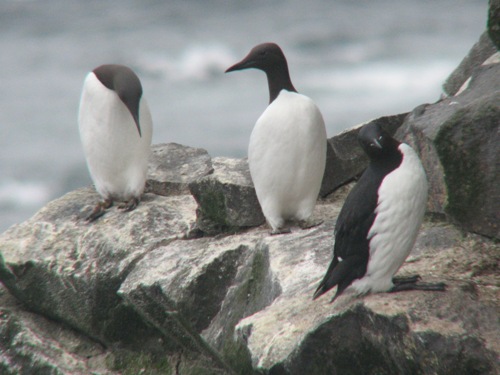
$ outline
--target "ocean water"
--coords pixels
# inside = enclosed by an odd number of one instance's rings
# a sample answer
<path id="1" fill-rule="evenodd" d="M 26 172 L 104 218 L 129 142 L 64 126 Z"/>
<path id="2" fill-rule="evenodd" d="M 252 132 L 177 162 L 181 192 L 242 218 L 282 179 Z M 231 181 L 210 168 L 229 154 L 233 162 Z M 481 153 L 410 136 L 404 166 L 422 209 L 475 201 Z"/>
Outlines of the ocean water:
<path id="1" fill-rule="evenodd" d="M 28 218 L 49 201 L 69 191 L 90 183 L 78 134 L 77 115 L 81 86 L 88 71 L 103 63 L 120 63 L 130 65 L 140 76 L 154 119 L 153 143 L 174 142 L 207 149 L 212 156 L 244 157 L 253 124 L 269 101 L 264 73 L 254 70 L 223 74 L 226 68 L 242 58 L 254 45 L 266 41 L 274 41 L 281 45 L 288 59 L 292 80 L 299 91 L 313 98 L 323 112 L 329 137 L 347 128 L 375 117 L 408 111 L 422 103 L 436 101 L 440 96 L 442 83 L 485 30 L 488 0 L 310 0 L 270 1 L 188 0 L 154 1 L 0 0 L 0 233 L 12 225 Z"/>

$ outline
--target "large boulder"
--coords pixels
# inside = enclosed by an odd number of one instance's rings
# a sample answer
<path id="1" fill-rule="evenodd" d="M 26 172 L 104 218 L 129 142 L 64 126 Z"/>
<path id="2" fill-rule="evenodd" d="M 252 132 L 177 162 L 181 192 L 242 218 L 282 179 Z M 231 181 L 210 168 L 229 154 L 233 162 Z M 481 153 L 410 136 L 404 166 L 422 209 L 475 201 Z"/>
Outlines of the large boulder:
<path id="1" fill-rule="evenodd" d="M 146 187 L 146 191 L 156 194 L 166 196 L 180 194 L 189 194 L 189 183 L 197 180 L 200 178 L 213 173 L 213 169 L 211 159 L 207 151 L 203 149 L 190 147 L 174 143 L 160 144 L 152 146 L 149 159 L 148 172 Z"/>
<path id="2" fill-rule="evenodd" d="M 500 238 L 500 149 L 498 145 L 500 141 L 500 63 L 488 63 L 475 69 L 465 88 L 456 95 L 444 99 L 436 104 L 419 106 L 407 118 L 404 124 L 398 131 L 397 136 L 411 145 L 419 152 L 428 176 L 430 186 L 429 211 L 440 214 L 445 214 L 467 230 L 493 237 Z"/>
<path id="3" fill-rule="evenodd" d="M 443 85 L 443 89 L 446 94 L 450 96 L 456 95 L 465 83 L 471 76 L 475 68 L 481 65 L 497 51 L 497 49 L 487 32 L 484 32 L 477 43 L 473 46 L 466 57 L 462 61 L 456 69 L 452 72 Z"/>
<path id="4" fill-rule="evenodd" d="M 22 305 L 9 294 L 4 287 L 0 285 L 0 373 L 4 375 L 33 374 L 52 374 L 56 375 L 63 374 L 86 375 L 91 373 L 98 375 L 118 375 L 119 373 L 109 369 L 105 362 L 113 361 L 110 354 L 103 346 L 87 337 L 42 316 L 25 310 Z"/>
<path id="5" fill-rule="evenodd" d="M 305 231 L 295 227 L 289 235 L 270 236 L 266 227 L 258 227 L 231 235 L 196 238 L 189 233 L 195 221 L 196 203 L 192 197 L 184 195 L 166 196 L 147 194 L 135 212 L 125 213 L 113 209 L 92 225 L 78 219 L 98 197 L 92 189 L 81 189 L 49 204 L 31 219 L 10 229 L 0 237 L 1 262 L 0 278 L 12 294 L 35 312 L 74 328 L 86 337 L 94 348 L 99 371 L 148 371 L 153 374 L 192 373 L 224 374 L 387 373 L 494 373 L 498 368 L 496 358 L 500 350 L 498 318 L 498 249 L 494 243 L 477 236 L 464 237 L 450 224 L 427 223 L 420 235 L 412 256 L 402 269 L 402 274 L 419 273 L 425 281 L 444 281 L 449 285 L 446 292 L 410 292 L 353 298 L 348 293 L 331 305 L 328 296 L 312 302 L 313 291 L 323 275 L 331 258 L 334 224 L 350 185 L 339 190 L 317 205 L 313 214 L 325 223 Z M 9 358 L 21 369 L 28 369 L 34 361 L 24 362 L 11 353 Z M 77 357 L 74 363 L 75 373 L 92 365 Z M 52 362 L 60 374 L 71 374 L 64 363 Z M 7 340 L 4 351 L 13 353 L 14 342 Z M 34 354 L 42 356 L 47 350 L 43 344 Z M 106 352 L 98 351 L 100 342 L 111 348 Z M 50 332 L 40 331 L 43 343 Z"/>
<path id="6" fill-rule="evenodd" d="M 328 238 L 313 232 L 303 234 L 301 240 L 293 239 L 293 245 L 285 250 L 268 240 L 271 259 L 277 259 L 274 268 L 283 291 L 271 306 L 241 321 L 237 327 L 238 339 L 249 347 L 254 367 L 270 374 L 433 374 L 437 373 L 462 374 L 493 374 L 497 370 L 498 340 L 499 326 L 496 317 L 498 306 L 498 291 L 494 285 L 498 279 L 494 269 L 500 257 L 494 244 L 477 237 L 469 237 L 464 240 L 455 227 L 426 224 L 418 239 L 414 253 L 401 270 L 400 274 L 419 274 L 427 281 L 445 281 L 448 285 L 447 292 L 414 292 L 395 294 L 377 294 L 358 299 L 348 295 L 339 298 L 332 306 L 329 302 L 330 295 L 313 302 L 311 296 L 327 265 L 331 255 L 327 250 L 331 245 Z M 285 252 L 294 253 L 293 278 L 283 262 Z M 300 252 L 301 244 L 307 243 L 307 239 L 316 245 L 309 252 Z M 459 351 L 465 356 L 456 356 Z"/>
<path id="7" fill-rule="evenodd" d="M 143 331 L 147 329 L 133 311 L 125 306 L 116 293 L 123 281 L 138 261 L 153 249 L 179 238 L 186 237 L 194 224 L 196 203 L 190 195 L 166 197 L 146 194 L 137 210 L 125 213 L 113 208 L 95 223 L 88 224 L 80 218 L 99 198 L 93 189 L 85 188 L 70 193 L 50 203 L 29 220 L 6 231 L 1 238 L 0 276 L 2 281 L 17 298 L 22 301 L 32 310 L 69 325 L 104 343 L 120 341 L 136 341 Z"/>
<path id="8" fill-rule="evenodd" d="M 203 232 L 211 235 L 223 232 L 234 232 L 244 228 L 261 225 L 265 222 L 265 218 L 261 210 L 251 178 L 248 164 L 246 159 L 236 159 L 220 157 L 215 157 L 212 162 L 214 172 L 189 184 L 189 189 L 199 205 L 196 211 L 197 217 L 197 228 Z"/>
<path id="9" fill-rule="evenodd" d="M 270 267 L 269 251 L 259 246 L 260 238 L 268 233 L 261 229 L 245 233 L 215 239 L 207 237 L 185 241 L 175 241 L 165 246 L 155 249 L 140 261 L 121 286 L 119 293 L 148 323 L 156 327 L 170 340 L 179 343 L 193 352 L 212 352 L 213 358 L 219 358 L 222 367 L 234 368 L 238 374 L 250 365 L 247 356 L 238 353 L 242 350 L 233 343 L 234 328 L 241 319 L 265 308 L 280 294 L 281 290 Z"/>

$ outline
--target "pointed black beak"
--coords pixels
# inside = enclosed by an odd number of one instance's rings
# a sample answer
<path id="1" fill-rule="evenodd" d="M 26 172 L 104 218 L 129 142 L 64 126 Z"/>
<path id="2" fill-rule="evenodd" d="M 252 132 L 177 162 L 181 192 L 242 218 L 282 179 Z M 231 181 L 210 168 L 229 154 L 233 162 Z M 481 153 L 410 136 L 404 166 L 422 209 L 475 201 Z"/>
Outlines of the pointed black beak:
<path id="1" fill-rule="evenodd" d="M 140 123 L 137 115 L 132 114 L 133 118 L 135 123 L 140 137 L 142 137 L 141 129 L 140 127 Z"/>
<path id="2" fill-rule="evenodd" d="M 372 143 L 373 146 L 379 149 L 382 149 L 382 146 L 377 139 L 374 139 Z"/>
<path id="3" fill-rule="evenodd" d="M 248 60 L 248 56 L 244 58 L 244 59 L 225 70 L 225 74 L 226 73 L 234 71 L 247 69 L 253 67 L 253 61 L 249 59 Z"/>
<path id="4" fill-rule="evenodd" d="M 237 66 L 240 64 L 236 64 L 232 66 L 225 70 L 225 74 L 226 73 L 234 71 L 239 70 L 241 69 Z"/>
<path id="5" fill-rule="evenodd" d="M 227 69 L 226 68 L 225 73 L 231 72 L 244 69 L 246 68 L 242 67 L 242 66 L 241 62 L 240 62 L 233 65 Z"/>
<path id="6" fill-rule="evenodd" d="M 120 98 L 127 108 L 132 117 L 134 121 L 140 137 L 142 137 L 139 118 L 139 108 L 140 104 L 139 100 L 133 100 L 135 101 L 127 100 L 127 97 L 120 97 Z"/>

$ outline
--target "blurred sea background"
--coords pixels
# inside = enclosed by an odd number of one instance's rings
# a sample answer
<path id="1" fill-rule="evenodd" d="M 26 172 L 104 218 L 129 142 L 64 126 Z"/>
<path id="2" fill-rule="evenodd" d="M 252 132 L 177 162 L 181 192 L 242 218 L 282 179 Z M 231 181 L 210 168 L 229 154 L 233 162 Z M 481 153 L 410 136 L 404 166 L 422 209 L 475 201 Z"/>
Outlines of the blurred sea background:
<path id="1" fill-rule="evenodd" d="M 294 0 L 284 1 L 254 0 L 89 1 L 81 0 L 0 0 L 0 233 L 12 225 L 28 218 L 49 201 L 71 190 L 90 184 L 78 133 L 77 116 L 81 88 L 86 73 L 102 63 L 121 63 L 131 66 L 140 77 L 153 115 L 154 127 L 153 143 L 175 142 L 205 149 L 213 156 L 244 157 L 253 125 L 268 103 L 267 85 L 264 73 L 254 70 L 223 74 L 226 68 L 243 58 L 255 44 L 272 40 L 282 47 L 287 57 L 293 83 L 298 91 L 314 99 L 322 111 L 330 137 L 345 129 L 376 117 L 409 111 L 418 105 L 438 100 L 443 82 L 478 39 L 486 26 L 488 0 Z"/>

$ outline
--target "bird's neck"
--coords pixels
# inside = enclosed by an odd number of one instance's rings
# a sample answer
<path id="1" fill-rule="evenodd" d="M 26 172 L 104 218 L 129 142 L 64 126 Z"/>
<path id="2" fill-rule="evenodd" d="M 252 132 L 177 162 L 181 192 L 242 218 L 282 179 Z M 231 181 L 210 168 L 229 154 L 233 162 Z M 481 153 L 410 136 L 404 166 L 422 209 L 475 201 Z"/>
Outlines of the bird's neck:
<path id="1" fill-rule="evenodd" d="M 395 151 L 388 153 L 381 158 L 371 159 L 371 164 L 374 169 L 381 171 L 384 175 L 389 173 L 400 166 L 403 160 L 403 156 L 399 150 L 395 150 Z"/>
<path id="2" fill-rule="evenodd" d="M 266 71 L 268 82 L 269 92 L 270 98 L 269 103 L 271 103 L 277 98 L 282 89 L 293 92 L 297 92 L 297 91 L 292 84 L 287 66 L 270 71 Z"/>

